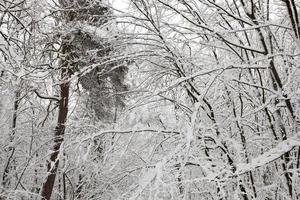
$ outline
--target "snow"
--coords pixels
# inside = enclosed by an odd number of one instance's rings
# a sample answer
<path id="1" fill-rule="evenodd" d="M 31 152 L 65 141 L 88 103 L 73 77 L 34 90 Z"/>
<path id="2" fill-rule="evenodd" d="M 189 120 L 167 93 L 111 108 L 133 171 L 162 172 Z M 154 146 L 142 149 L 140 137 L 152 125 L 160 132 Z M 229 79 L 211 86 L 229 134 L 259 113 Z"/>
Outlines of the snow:
<path id="1" fill-rule="evenodd" d="M 273 161 L 274 161 L 279 158 L 286 153 L 290 151 L 295 147 L 296 147 L 300 146 L 300 139 L 295 137 L 294 137 L 281 142 L 275 147 L 266 152 L 261 155 L 257 156 L 257 157 L 252 159 L 250 163 L 241 163 L 237 164 L 237 169 L 235 175 L 240 175 L 245 173 L 256 169 L 256 168 L 264 166 Z"/>

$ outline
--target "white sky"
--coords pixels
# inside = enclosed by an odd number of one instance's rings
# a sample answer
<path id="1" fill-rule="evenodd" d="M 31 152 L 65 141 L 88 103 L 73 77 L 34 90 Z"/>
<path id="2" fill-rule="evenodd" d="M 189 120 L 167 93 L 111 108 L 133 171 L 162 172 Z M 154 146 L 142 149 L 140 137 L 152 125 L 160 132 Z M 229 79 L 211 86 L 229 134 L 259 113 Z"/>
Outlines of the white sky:
<path id="1" fill-rule="evenodd" d="M 109 3 L 115 8 L 122 11 L 126 11 L 128 8 L 128 7 L 130 0 L 109 0 Z"/>

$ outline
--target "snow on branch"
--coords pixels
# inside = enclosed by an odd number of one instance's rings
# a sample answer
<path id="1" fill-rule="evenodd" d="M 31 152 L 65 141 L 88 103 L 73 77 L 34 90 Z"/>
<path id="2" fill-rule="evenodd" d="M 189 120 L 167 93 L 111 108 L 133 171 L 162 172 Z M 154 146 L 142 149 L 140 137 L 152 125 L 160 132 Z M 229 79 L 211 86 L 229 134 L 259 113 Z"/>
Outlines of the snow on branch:
<path id="1" fill-rule="evenodd" d="M 175 80 L 168 86 L 159 90 L 155 95 L 158 95 L 168 91 L 181 84 L 182 83 L 190 80 L 200 76 L 207 75 L 221 71 L 221 74 L 224 70 L 235 69 L 265 69 L 265 67 L 255 67 L 239 65 L 234 65 L 222 66 L 218 65 L 211 69 L 207 70 L 203 70 L 196 72 L 189 76 L 185 76 L 177 79 Z"/>
<path id="2" fill-rule="evenodd" d="M 128 130 L 109 130 L 101 131 L 89 136 L 82 139 L 81 142 L 83 142 L 91 139 L 94 140 L 96 138 L 106 134 L 116 133 L 119 134 L 138 133 L 146 132 L 159 133 L 176 134 L 180 134 L 180 132 L 175 130 L 167 130 L 149 129 L 139 129 L 135 130 L 132 129 Z"/>
<path id="3" fill-rule="evenodd" d="M 241 163 L 237 165 L 237 169 L 235 175 L 240 175 L 246 173 L 255 169 L 263 166 L 269 163 L 274 161 L 279 158 L 284 154 L 290 151 L 295 147 L 300 146 L 300 139 L 295 137 L 294 137 L 287 140 L 280 142 L 277 146 L 265 153 L 253 159 L 252 160 L 250 163 Z"/>
<path id="4" fill-rule="evenodd" d="M 56 101 L 60 101 L 60 99 L 56 97 L 52 96 L 48 96 L 42 95 L 36 90 L 33 90 L 34 92 L 39 98 L 44 99 L 52 100 Z"/>

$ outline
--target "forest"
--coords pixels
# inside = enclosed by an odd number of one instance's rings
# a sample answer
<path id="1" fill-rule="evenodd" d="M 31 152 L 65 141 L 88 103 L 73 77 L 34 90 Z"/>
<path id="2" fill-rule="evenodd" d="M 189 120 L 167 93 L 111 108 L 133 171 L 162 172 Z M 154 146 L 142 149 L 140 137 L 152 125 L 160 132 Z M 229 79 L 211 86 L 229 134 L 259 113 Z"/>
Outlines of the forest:
<path id="1" fill-rule="evenodd" d="M 300 200 L 300 0 L 0 0 L 0 200 Z"/>

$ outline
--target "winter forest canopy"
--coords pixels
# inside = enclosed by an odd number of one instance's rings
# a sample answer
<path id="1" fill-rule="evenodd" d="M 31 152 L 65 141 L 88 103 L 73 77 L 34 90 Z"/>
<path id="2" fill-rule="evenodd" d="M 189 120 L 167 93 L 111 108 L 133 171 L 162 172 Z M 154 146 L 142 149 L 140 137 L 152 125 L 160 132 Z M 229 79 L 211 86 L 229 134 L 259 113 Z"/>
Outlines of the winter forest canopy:
<path id="1" fill-rule="evenodd" d="M 0 200 L 203 200 L 300 200 L 300 0 L 82 0 L 0 0 Z"/>

